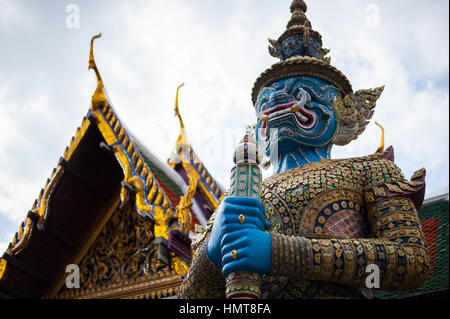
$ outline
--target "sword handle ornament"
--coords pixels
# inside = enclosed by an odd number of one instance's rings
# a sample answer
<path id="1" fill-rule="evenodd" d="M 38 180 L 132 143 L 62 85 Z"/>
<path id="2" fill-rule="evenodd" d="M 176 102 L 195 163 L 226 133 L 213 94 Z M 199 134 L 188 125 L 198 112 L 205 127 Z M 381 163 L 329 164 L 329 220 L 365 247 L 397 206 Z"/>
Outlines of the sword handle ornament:
<path id="1" fill-rule="evenodd" d="M 230 196 L 239 196 L 254 197 L 260 199 L 262 177 L 259 165 L 262 157 L 257 144 L 252 136 L 246 134 L 237 147 L 234 154 L 234 161 L 235 165 L 231 171 L 231 179 Z M 260 287 L 261 283 L 260 275 L 256 273 L 242 272 L 235 272 L 227 275 L 226 282 L 225 293 L 227 299 L 257 299 L 261 298 L 261 291 Z"/>

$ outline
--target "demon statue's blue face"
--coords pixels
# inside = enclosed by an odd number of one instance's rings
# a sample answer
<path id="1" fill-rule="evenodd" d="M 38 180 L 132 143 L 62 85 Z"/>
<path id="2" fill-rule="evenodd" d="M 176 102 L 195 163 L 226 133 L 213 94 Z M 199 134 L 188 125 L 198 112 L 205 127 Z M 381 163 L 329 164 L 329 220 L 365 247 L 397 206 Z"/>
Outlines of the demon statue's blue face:
<path id="1" fill-rule="evenodd" d="M 338 89 L 322 80 L 310 77 L 297 76 L 280 80 L 265 87 L 261 90 L 255 107 L 258 119 L 256 130 L 258 142 L 265 150 L 267 156 L 271 156 L 276 147 L 279 153 L 298 153 L 309 149 L 324 150 L 323 158 L 330 150 L 332 140 L 337 130 L 338 122 L 333 107 L 333 102 L 340 93 Z"/>

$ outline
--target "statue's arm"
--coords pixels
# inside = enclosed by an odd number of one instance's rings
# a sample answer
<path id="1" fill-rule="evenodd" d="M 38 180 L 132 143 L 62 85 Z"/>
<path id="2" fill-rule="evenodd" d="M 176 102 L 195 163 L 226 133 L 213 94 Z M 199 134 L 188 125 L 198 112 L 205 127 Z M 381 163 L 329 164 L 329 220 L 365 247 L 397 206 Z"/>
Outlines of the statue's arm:
<path id="1" fill-rule="evenodd" d="M 388 179 L 388 182 L 371 187 L 366 190 L 366 208 L 369 226 L 372 234 L 364 239 L 314 239 L 276 234 L 272 233 L 272 270 L 274 274 L 300 278 L 310 280 L 321 280 L 360 287 L 366 287 L 366 267 L 372 264 L 378 266 L 380 271 L 380 288 L 387 290 L 406 290 L 418 288 L 427 280 L 430 270 L 430 260 L 424 234 L 421 227 L 416 207 L 420 207 L 425 185 L 423 181 L 424 173 L 419 171 L 412 181 L 407 181 L 402 178 L 398 179 Z"/>

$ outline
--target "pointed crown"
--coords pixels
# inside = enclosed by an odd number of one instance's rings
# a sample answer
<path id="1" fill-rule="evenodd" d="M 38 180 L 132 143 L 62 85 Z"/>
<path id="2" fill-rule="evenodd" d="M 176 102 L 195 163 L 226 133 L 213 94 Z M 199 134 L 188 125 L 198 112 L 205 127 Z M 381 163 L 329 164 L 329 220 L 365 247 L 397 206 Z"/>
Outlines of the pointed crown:
<path id="1" fill-rule="evenodd" d="M 303 0 L 294 0 L 291 5 L 290 10 L 292 14 L 291 18 L 287 25 L 286 31 L 276 40 L 269 39 L 270 44 L 269 49 L 269 53 L 274 57 L 279 58 L 283 61 L 295 56 L 308 56 L 318 58 L 324 57 L 328 51 L 322 49 L 322 38 L 319 32 L 313 30 L 310 22 L 306 16 L 307 6 Z"/>
<path id="2" fill-rule="evenodd" d="M 320 33 L 312 29 L 311 23 L 306 16 L 307 6 L 303 0 L 293 0 L 290 9 L 292 15 L 287 25 L 286 30 L 277 40 L 269 39 L 269 53 L 273 56 L 281 60 L 262 73 L 255 83 L 252 92 L 252 101 L 255 106 L 260 91 L 263 87 L 284 78 L 295 76 L 312 76 L 327 81 L 341 90 L 345 95 L 353 92 L 351 84 L 345 76 L 337 69 L 330 64 L 330 58 L 326 56 L 330 50 L 322 48 L 322 37 Z"/>

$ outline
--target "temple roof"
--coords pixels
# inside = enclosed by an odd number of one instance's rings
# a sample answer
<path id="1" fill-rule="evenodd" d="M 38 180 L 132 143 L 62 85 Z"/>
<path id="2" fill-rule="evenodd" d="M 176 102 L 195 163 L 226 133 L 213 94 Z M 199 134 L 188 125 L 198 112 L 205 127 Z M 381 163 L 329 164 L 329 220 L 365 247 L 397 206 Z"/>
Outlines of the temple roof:
<path id="1" fill-rule="evenodd" d="M 119 118 L 107 96 L 101 77 L 93 57 L 93 42 L 98 36 L 92 38 L 89 65 L 95 72 L 97 77 L 97 88 L 92 98 L 91 106 L 54 170 L 10 244 L 0 260 L 0 298 L 35 298 L 45 296 L 54 296 L 64 283 L 65 267 L 69 264 L 78 264 L 117 208 L 131 203 L 137 212 L 154 226 L 154 236 L 168 241 L 174 230 L 179 235 L 173 240 L 181 238 L 181 246 L 185 240 L 181 236 L 189 237 L 193 223 L 206 222 L 194 197 L 197 189 L 197 180 L 185 179 L 166 163 L 160 160 L 135 137 Z M 176 242 L 172 247 L 170 262 L 171 269 L 180 276 L 186 274 L 190 261 L 180 249 L 180 242 Z M 197 165 L 195 169 L 202 175 L 199 179 L 200 188 L 218 201 L 222 193 L 216 182 Z"/>

